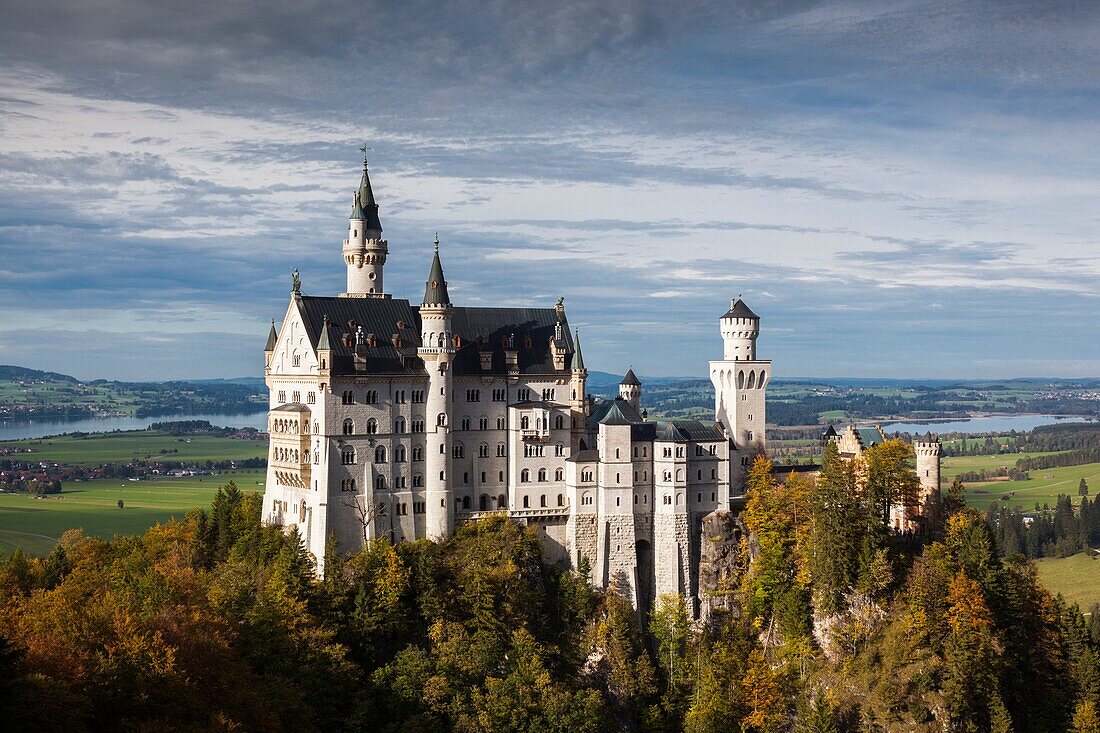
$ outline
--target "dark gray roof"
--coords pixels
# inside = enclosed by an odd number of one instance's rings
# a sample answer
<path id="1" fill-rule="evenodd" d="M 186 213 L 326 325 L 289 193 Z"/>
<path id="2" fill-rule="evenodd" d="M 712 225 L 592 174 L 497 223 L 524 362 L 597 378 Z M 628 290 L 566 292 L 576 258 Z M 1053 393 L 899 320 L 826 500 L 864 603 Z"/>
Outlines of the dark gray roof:
<path id="1" fill-rule="evenodd" d="M 879 429 L 874 427 L 866 428 L 860 428 L 856 427 L 855 432 L 864 448 L 869 448 L 879 444 L 884 441 L 883 435 Z"/>
<path id="2" fill-rule="evenodd" d="M 597 450 L 591 449 L 579 451 L 568 458 L 567 457 L 567 462 L 593 462 L 598 461 L 599 454 Z"/>
<path id="3" fill-rule="evenodd" d="M 838 434 L 833 425 L 829 425 L 822 437 L 823 440 L 833 438 L 837 436 Z"/>
<path id="4" fill-rule="evenodd" d="M 596 399 L 593 404 L 592 409 L 586 420 L 586 427 L 590 432 L 594 432 L 598 429 L 598 425 L 609 412 L 614 408 L 631 424 L 640 424 L 644 422 L 637 410 L 629 403 L 619 398 L 613 399 Z"/>
<path id="5" fill-rule="evenodd" d="M 586 370 L 583 359 L 579 334 L 579 330 L 575 331 L 574 348 L 575 351 L 571 366 L 571 371 L 584 371 Z M 568 328 L 564 330 L 568 333 Z"/>
<path id="6" fill-rule="evenodd" d="M 277 343 L 277 334 L 274 320 L 272 320 L 271 326 L 265 348 L 265 351 L 269 352 L 274 350 Z"/>
<path id="7" fill-rule="evenodd" d="M 566 319 L 553 308 L 458 308 L 452 311 L 452 332 L 460 338 L 460 344 L 453 363 L 455 374 L 504 374 L 508 372 L 506 351 L 516 351 L 519 371 L 526 374 L 567 374 L 570 367 L 569 362 L 575 352 Z M 561 372 L 555 371 L 550 343 L 555 335 L 555 327 L 560 319 L 562 323 L 563 340 L 567 349 L 566 370 Z M 491 371 L 482 371 L 480 352 L 491 351 Z"/>
<path id="8" fill-rule="evenodd" d="M 712 442 L 726 440 L 722 431 L 715 423 L 705 423 L 695 420 L 677 420 L 675 421 L 661 421 L 657 423 L 655 440 L 663 442 Z"/>
<path id="9" fill-rule="evenodd" d="M 731 301 L 731 308 L 722 317 L 723 319 L 728 318 L 743 318 L 760 320 L 759 318 L 747 305 L 744 301 L 738 298 L 738 299 Z"/>
<path id="10" fill-rule="evenodd" d="M 311 343 L 316 347 L 320 345 L 325 315 L 332 319 L 328 337 L 332 354 L 330 367 L 333 374 L 355 374 L 354 357 L 354 339 L 357 328 L 362 327 L 364 335 L 375 335 L 377 346 L 365 348 L 365 371 L 369 373 L 402 373 L 423 374 L 423 364 L 415 354 L 420 342 L 420 319 L 417 310 L 406 300 L 383 298 L 351 298 L 300 296 L 299 305 Z M 401 336 L 402 344 L 400 348 L 394 346 L 391 340 L 393 333 Z M 404 324 L 404 328 L 398 328 L 399 323 Z"/>
<path id="11" fill-rule="evenodd" d="M 421 304 L 428 305 L 447 305 L 451 303 L 447 289 L 447 284 L 443 272 L 439 255 L 437 238 L 435 251 L 425 290 L 424 298 Z"/>
<path id="12" fill-rule="evenodd" d="M 294 412 L 298 413 L 307 412 L 311 412 L 309 407 L 300 403 L 288 403 L 272 409 L 271 411 L 286 412 Z"/>
<path id="13" fill-rule="evenodd" d="M 603 425 L 612 425 L 617 426 L 630 425 L 634 422 L 628 416 L 623 413 L 622 406 L 629 404 L 622 400 L 614 400 L 609 408 L 604 415 L 598 422 Z"/>
<path id="14" fill-rule="evenodd" d="M 356 216 L 355 208 L 351 218 L 360 218 L 364 220 L 364 229 L 381 231 L 382 227 L 378 215 L 378 206 L 375 200 L 369 178 L 366 160 L 364 160 L 363 172 L 355 203 L 361 216 Z"/>
<path id="15" fill-rule="evenodd" d="M 620 383 L 622 385 L 637 386 L 641 386 L 641 383 L 631 368 L 630 368 Z"/>
<path id="16" fill-rule="evenodd" d="M 377 346 L 365 348 L 367 373 L 423 373 L 423 365 L 415 351 L 420 345 L 420 318 L 418 309 L 406 300 L 386 298 L 352 298 L 301 296 L 298 302 L 312 344 L 320 348 L 325 315 L 331 319 L 328 338 L 332 356 L 332 374 L 354 374 L 354 341 L 356 329 L 361 326 L 365 335 L 375 335 Z M 554 308 L 458 308 L 452 311 L 452 330 L 460 343 L 453 364 L 455 375 L 504 374 L 508 373 L 505 342 L 510 338 L 517 355 L 519 371 L 525 374 L 562 374 L 554 369 L 550 344 L 559 316 Z M 481 369 L 480 351 L 492 351 L 491 370 L 487 372 Z M 573 350 L 567 323 L 563 323 L 568 349 Z M 393 346 L 393 335 L 400 336 L 401 347 Z"/>

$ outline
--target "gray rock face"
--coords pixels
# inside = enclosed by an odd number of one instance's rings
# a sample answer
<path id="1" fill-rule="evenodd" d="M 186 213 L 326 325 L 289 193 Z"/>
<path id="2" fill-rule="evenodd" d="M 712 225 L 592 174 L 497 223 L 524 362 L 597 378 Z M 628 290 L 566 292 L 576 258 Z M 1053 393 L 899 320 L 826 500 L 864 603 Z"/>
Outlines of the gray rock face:
<path id="1" fill-rule="evenodd" d="M 720 509 L 705 516 L 702 521 L 699 570 L 699 592 L 701 616 L 705 622 L 713 613 L 739 613 L 734 592 L 738 585 L 745 562 L 742 556 L 742 540 L 746 535 L 746 529 L 740 519 L 728 511 Z"/>

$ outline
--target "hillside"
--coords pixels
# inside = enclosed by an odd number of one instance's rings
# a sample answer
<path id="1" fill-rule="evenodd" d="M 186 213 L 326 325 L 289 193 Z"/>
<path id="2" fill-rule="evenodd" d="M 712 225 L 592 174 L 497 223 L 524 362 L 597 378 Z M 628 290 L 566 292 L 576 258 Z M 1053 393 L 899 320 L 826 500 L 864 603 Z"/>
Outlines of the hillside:
<path id="1" fill-rule="evenodd" d="M 266 390 L 261 379 L 248 377 L 239 379 L 155 382 L 124 382 L 100 379 L 84 382 L 69 375 L 3 364 L 0 368 L 0 420 L 24 420 L 50 418 L 65 418 L 72 419 L 131 415 L 139 417 L 207 412 L 250 412 L 263 408 L 266 403 Z"/>

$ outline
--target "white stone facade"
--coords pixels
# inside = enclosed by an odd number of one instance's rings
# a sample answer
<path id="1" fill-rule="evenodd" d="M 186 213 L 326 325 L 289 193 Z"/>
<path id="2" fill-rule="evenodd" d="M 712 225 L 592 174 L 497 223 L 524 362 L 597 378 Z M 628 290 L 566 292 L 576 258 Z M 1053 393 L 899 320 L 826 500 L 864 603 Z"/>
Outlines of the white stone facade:
<path id="1" fill-rule="evenodd" d="M 719 322 L 725 359 L 709 364 L 716 391 L 715 421 L 653 421 L 645 418 L 643 384 L 629 371 L 616 400 L 593 399 L 584 391 L 587 375 L 577 338 L 571 334 L 562 302 L 547 308 L 460 308 L 450 302 L 437 248 L 420 305 L 387 294 L 380 288 L 388 246 L 382 238 L 373 197 L 365 169 L 343 248 L 349 291 L 337 297 L 310 297 L 294 291 L 278 332 L 273 327 L 265 353 L 265 376 L 270 392 L 270 450 L 264 504 L 264 521 L 298 531 L 323 572 L 327 539 L 333 536 L 344 551 L 374 539 L 446 538 L 460 524 L 502 511 L 518 522 L 539 527 L 547 557 L 575 567 L 587 566 L 595 585 L 620 587 L 640 607 L 664 592 L 698 597 L 699 528 L 705 515 L 728 507 L 751 455 L 764 447 L 764 395 L 772 364 L 755 359 L 759 319 L 739 300 Z"/>

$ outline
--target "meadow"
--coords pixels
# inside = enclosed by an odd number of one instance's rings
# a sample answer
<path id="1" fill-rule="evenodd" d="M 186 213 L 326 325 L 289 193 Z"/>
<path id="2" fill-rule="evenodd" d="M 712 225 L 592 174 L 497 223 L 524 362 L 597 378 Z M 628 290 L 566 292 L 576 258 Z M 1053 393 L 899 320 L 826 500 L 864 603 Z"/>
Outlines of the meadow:
<path id="1" fill-rule="evenodd" d="M 1083 477 L 1090 488 L 1089 495 L 1092 500 L 1100 490 L 1100 462 L 1083 465 L 1030 471 L 1030 481 L 999 481 L 967 484 L 965 496 L 967 503 L 984 511 L 990 503 L 1002 503 L 1028 511 L 1034 511 L 1036 503 L 1054 506 L 1059 494 L 1069 494 L 1076 504 L 1078 500 L 1078 484 Z M 1044 453 L 1022 453 L 1009 455 L 955 457 L 943 459 L 942 476 L 945 488 L 961 472 L 1015 465 L 1016 460 L 1028 456 L 1048 455 Z M 1010 497 L 1006 503 L 1002 498 L 1006 495 Z"/>
<path id="2" fill-rule="evenodd" d="M 1090 551 L 1063 558 L 1041 558 L 1036 561 L 1041 581 L 1048 590 L 1055 594 L 1062 594 L 1068 602 L 1079 604 L 1083 612 L 1088 612 L 1094 604 L 1100 604 L 1100 558 Z"/>
<path id="3" fill-rule="evenodd" d="M 114 432 L 13 441 L 5 441 L 2 445 L 33 449 L 34 453 L 12 456 L 17 459 L 86 466 L 95 466 L 104 463 L 126 462 L 133 459 L 195 462 L 235 460 L 267 456 L 267 440 L 253 440 L 231 439 L 216 435 L 193 435 L 179 436 L 153 431 Z"/>
<path id="4" fill-rule="evenodd" d="M 68 529 L 81 528 L 89 535 L 110 538 L 117 534 L 140 534 L 153 525 L 173 518 L 182 519 L 192 508 L 208 506 L 220 485 L 233 481 L 243 490 L 262 492 L 265 473 L 263 469 L 223 471 L 216 476 L 165 478 L 136 481 L 121 479 L 104 479 L 66 484 L 62 493 L 39 498 L 24 494 L 0 494 L 0 551 L 9 552 L 18 546 L 28 553 L 44 555 L 52 550 L 58 538 Z M 123 509 L 118 507 L 118 500 L 124 501 Z"/>

